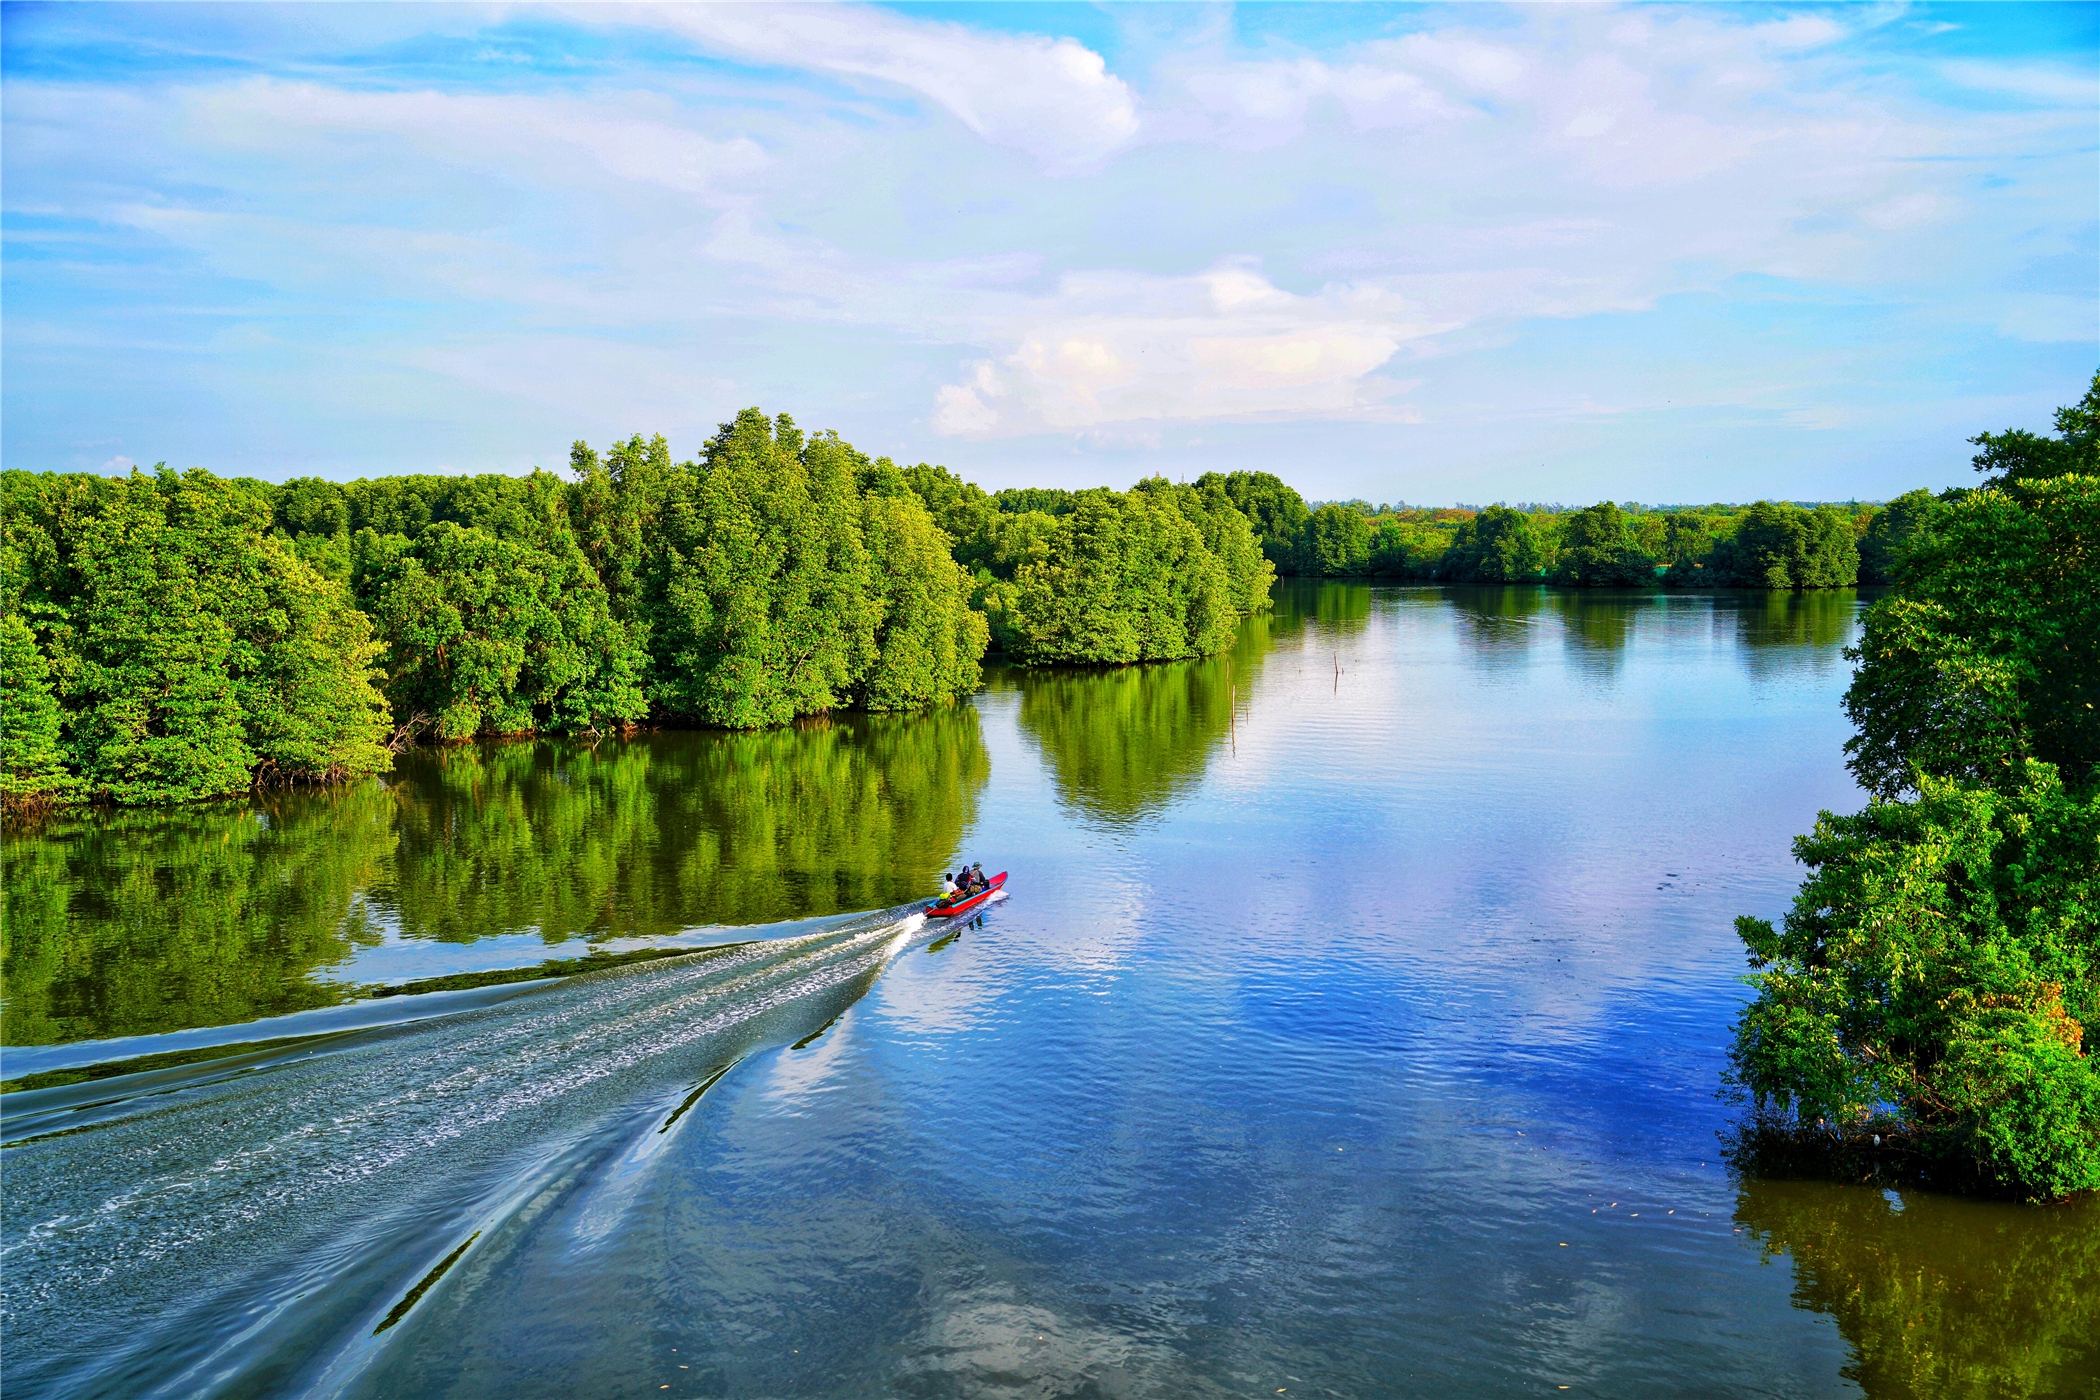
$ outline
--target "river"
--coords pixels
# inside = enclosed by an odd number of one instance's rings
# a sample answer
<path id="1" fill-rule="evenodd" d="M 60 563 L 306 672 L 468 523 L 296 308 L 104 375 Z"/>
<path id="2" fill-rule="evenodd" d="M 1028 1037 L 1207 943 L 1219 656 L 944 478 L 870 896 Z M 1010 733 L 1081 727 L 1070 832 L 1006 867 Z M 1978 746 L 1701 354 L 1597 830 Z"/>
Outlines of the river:
<path id="1" fill-rule="evenodd" d="M 1800 878 L 1789 844 L 1824 809 L 1864 804 L 1842 764 L 1844 657 L 1865 600 L 1852 593 L 1668 595 L 1286 583 L 1228 657 L 1144 668 L 1039 673 L 993 667 L 971 705 L 924 716 L 813 721 L 784 731 L 479 744 L 407 754 L 387 782 L 167 811 L 65 817 L 6 836 L 4 1041 L 4 1194 L 5 1382 L 10 1398 L 231 1396 L 2071 1396 L 2100 1392 L 2100 1213 L 1743 1176 L 1720 1159 L 1718 1081 L 1744 968 L 1734 915 L 1778 916 Z M 942 872 L 970 860 L 1010 873 L 1008 896 L 959 929 L 915 912 Z M 502 981 L 503 969 L 566 971 L 591 952 L 677 954 L 568 976 Z"/>

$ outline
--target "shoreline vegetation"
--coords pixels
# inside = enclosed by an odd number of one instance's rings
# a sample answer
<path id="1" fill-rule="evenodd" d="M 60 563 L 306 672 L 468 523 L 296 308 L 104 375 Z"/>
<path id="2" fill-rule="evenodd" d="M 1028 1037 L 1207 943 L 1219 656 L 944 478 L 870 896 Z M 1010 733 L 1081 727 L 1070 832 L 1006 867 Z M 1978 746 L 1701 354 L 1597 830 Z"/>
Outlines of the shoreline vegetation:
<path id="1" fill-rule="evenodd" d="M 1894 580 L 1909 541 L 1953 493 L 1911 492 L 1884 505 L 1752 506 L 1422 509 L 1353 502 L 1311 504 L 1269 472 L 1208 473 L 1189 485 L 1150 477 L 1128 490 L 984 490 L 935 465 L 900 466 L 753 408 L 724 424 L 695 461 L 674 462 L 663 437 L 572 450 L 568 473 L 266 482 L 160 468 L 123 477 L 6 471 L 0 485 L 0 674 L 5 676 L 0 804 L 11 819 L 78 802 L 157 805 L 383 773 L 410 743 L 679 726 L 766 728 L 842 710 L 895 713 L 954 703 L 976 690 L 988 652 L 1024 665 L 1121 664 L 1217 655 L 1282 576 L 1606 587 L 1810 589 Z"/>
<path id="2" fill-rule="evenodd" d="M 785 723 L 869 724 L 972 694 L 992 646 L 1025 667 L 1215 656 L 1283 575 L 1611 588 L 1728 586 L 1796 590 L 1888 581 L 1850 650 L 1848 766 L 1873 800 L 1854 815 L 1824 814 L 1794 848 L 1809 874 L 1783 921 L 1738 918 L 1753 994 L 1737 1021 L 1722 1095 L 1741 1110 L 1725 1150 L 1756 1172 L 1913 1182 L 1944 1190 L 2048 1202 L 2100 1187 L 2100 729 L 2100 374 L 2082 402 L 2058 411 L 2054 438 L 2014 430 L 1975 438 L 1983 485 L 1850 508 L 1766 502 L 1743 508 L 1419 511 L 1307 503 L 1274 475 L 1247 472 L 1092 491 L 985 492 L 941 468 L 867 459 L 837 438 L 746 410 L 693 462 L 674 465 L 661 438 L 572 453 L 571 474 L 268 484 L 162 471 L 124 478 L 5 474 L 4 783 L 11 815 L 101 799 L 140 806 L 379 773 L 413 742 L 678 725 L 715 727 L 753 745 Z M 649 949 L 365 991 L 382 996 L 577 972 L 694 951 Z M 909 732 L 975 713 L 963 708 L 909 722 Z"/>
<path id="3" fill-rule="evenodd" d="M 1737 1161 L 1763 1170 L 1906 1180 L 1963 1192 L 2049 1201 L 2100 1188 L 2100 848 L 2100 375 L 2084 402 L 2058 411 L 2056 439 L 2015 432 L 1978 438 L 1977 468 L 1993 474 L 1982 491 L 1948 493 L 1920 514 L 1891 595 L 1870 610 L 1850 658 L 1858 666 L 1843 703 L 1857 733 L 1847 744 L 1848 766 L 1873 799 L 1863 812 L 1824 814 L 1794 848 L 1810 874 L 1781 924 L 1739 917 L 1755 995 L 1737 1022 L 1724 1096 L 1745 1110 L 1729 1144 Z"/>

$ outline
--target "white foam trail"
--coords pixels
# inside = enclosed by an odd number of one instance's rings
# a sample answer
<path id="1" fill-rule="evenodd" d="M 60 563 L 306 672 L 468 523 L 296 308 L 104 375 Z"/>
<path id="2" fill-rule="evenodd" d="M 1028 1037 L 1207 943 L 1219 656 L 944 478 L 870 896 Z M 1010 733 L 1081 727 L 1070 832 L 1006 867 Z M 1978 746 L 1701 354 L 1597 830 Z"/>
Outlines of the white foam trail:
<path id="1" fill-rule="evenodd" d="M 804 1039 L 841 1017 L 929 923 L 921 908 L 873 915 L 830 930 L 587 974 L 500 1005 L 370 1032 L 328 1055 L 296 1051 L 245 1076 L 147 1092 L 83 1129 L 21 1140 L 10 1148 L 5 1257 L 10 1334 L 40 1339 L 10 1366 L 10 1394 L 57 1395 L 77 1381 L 134 1394 L 200 1394 L 239 1382 L 255 1355 L 289 1347 L 328 1373 L 328 1357 L 356 1372 L 370 1348 L 348 1342 L 403 1295 L 402 1273 L 428 1252 L 442 1257 L 477 1219 L 489 1232 L 458 1266 L 463 1276 L 552 1156 L 599 1141 L 618 1124 L 647 1125 L 609 1150 L 593 1145 L 576 1168 L 592 1176 L 608 1170 L 606 1209 L 619 1209 L 618 1167 L 653 1155 L 697 1080 L 754 1052 Z M 327 1317 L 311 1316 L 316 1300 L 335 1292 Z"/>

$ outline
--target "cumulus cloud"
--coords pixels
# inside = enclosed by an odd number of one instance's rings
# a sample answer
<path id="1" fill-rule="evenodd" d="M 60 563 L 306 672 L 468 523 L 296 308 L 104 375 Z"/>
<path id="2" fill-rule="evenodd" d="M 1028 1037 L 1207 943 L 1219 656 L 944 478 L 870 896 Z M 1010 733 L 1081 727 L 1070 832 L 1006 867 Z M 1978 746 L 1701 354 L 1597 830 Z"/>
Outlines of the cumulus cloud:
<path id="1" fill-rule="evenodd" d="M 1455 344 L 1506 339 L 1527 322 L 1648 311 L 1670 295 L 1709 291 L 1745 275 L 1887 285 L 1937 275 L 1975 206 L 1963 164 L 2034 140 L 2033 124 L 1971 116 L 1961 125 L 1850 87 L 1814 56 L 1847 35 L 1836 21 L 1813 15 L 1746 25 L 1699 15 L 1585 14 L 1550 16 L 1491 40 L 1453 28 L 1364 45 L 1333 59 L 1194 60 L 1170 71 L 1151 139 L 1285 153 L 1246 168 L 1248 180 L 1290 185 L 1294 161 L 1351 151 L 1362 187 L 1385 186 L 1383 223 L 1366 221 L 1301 261 L 1348 278 L 1300 295 L 1283 290 L 1242 255 L 1189 275 L 1066 274 L 1053 294 L 1008 308 L 978 331 L 1003 347 L 936 391 L 930 425 L 945 436 L 984 437 L 1154 422 L 1401 417 L 1387 363 L 1450 353 Z M 2029 297 L 1998 323 L 2002 334 L 2042 339 L 2070 324 L 2053 299 Z"/>
<path id="2" fill-rule="evenodd" d="M 1097 273 L 1067 276 L 1051 298 L 1016 309 L 1015 348 L 1001 359 L 976 361 L 963 380 L 938 389 L 931 426 L 947 436 L 999 436 L 1149 422 L 1252 421 L 1298 418 L 1407 418 L 1409 411 L 1391 402 L 1401 387 L 1376 374 L 1403 343 L 1440 330 L 1403 298 L 1373 287 L 1338 285 L 1300 296 L 1278 287 L 1250 260 L 1233 260 L 1187 277 Z"/>
<path id="3" fill-rule="evenodd" d="M 1829 422 L 1817 411 L 1861 357 L 1931 356 L 1955 346 L 2004 376 L 2033 379 L 2018 347 L 2091 343 L 2093 174 L 2089 134 L 2098 98 L 2078 55 L 1956 63 L 1873 49 L 1881 20 L 1867 10 L 1769 17 L 1698 8 L 1434 10 L 1362 42 L 1292 47 L 1246 13 L 1126 22 L 1194 28 L 1152 53 L 1126 33 L 1114 70 L 1078 40 L 859 8 L 732 5 L 570 13 L 595 26 L 624 22 L 650 31 L 603 61 L 565 61 L 559 74 L 535 73 L 552 26 L 490 15 L 456 24 L 471 40 L 451 67 L 265 53 L 229 78 L 224 61 L 90 82 L 48 78 L 83 65 L 9 73 L 7 201 L 20 276 L 9 286 L 9 443 L 38 406 L 87 396 L 75 368 L 97 344 L 140 383 L 162 383 L 174 362 L 228 397 L 222 415 L 201 422 L 291 416 L 303 394 L 289 366 L 355 359 L 463 403 L 644 424 L 716 420 L 727 394 L 883 426 L 882 451 L 1060 435 L 1055 452 L 1158 439 L 1163 426 L 1423 420 L 1483 443 L 1526 416 L 1594 423 L 1656 407 L 1756 402 L 1772 423 Z M 1745 311 L 1731 324 L 1719 310 L 1669 358 L 1626 351 L 1663 333 L 1625 328 L 1685 324 L 1686 305 Z M 1794 339 L 1763 334 L 1756 306 L 1808 315 Z M 44 415 L 70 444 L 77 423 L 108 415 L 91 404 Z M 1526 355 L 1552 382 L 1511 382 L 1498 368 Z M 991 22 L 1026 27 L 1045 11 L 1007 10 Z M 697 68 L 665 43 L 729 60 Z M 1908 349 L 1882 337 L 1911 317 Z"/>
<path id="4" fill-rule="evenodd" d="M 1137 102 L 1128 84 L 1108 71 L 1103 57 L 1071 38 L 987 33 L 956 24 L 914 19 L 871 7 L 729 4 L 619 11 L 630 21 L 672 28 L 712 48 L 764 63 L 871 79 L 915 91 L 934 101 L 987 141 L 1024 151 L 1053 169 L 1083 168 L 1132 139 L 1139 129 Z"/>

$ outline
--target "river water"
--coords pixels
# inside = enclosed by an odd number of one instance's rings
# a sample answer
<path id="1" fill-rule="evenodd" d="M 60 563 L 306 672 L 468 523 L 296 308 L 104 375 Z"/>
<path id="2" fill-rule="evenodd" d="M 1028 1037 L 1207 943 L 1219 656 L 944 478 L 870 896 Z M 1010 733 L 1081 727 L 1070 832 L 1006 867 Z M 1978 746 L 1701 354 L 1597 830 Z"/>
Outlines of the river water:
<path id="1" fill-rule="evenodd" d="M 409 755 L 386 784 L 60 822 L 7 837 L 4 1040 L 4 1135 L 5 1388 L 14 1396 L 2071 1396 L 2100 1392 L 2100 1214 L 1738 1175 L 1719 1159 L 1717 1082 L 1743 965 L 1732 916 L 1780 914 L 1799 878 L 1788 844 L 1823 809 L 1863 804 L 1842 765 L 1844 658 L 1863 601 L 1854 595 L 1635 595 L 1286 584 L 1228 658 L 1103 672 L 992 671 L 972 705 L 926 716 L 813 723 L 774 733 L 477 745 Z M 914 912 L 941 872 L 967 859 L 1010 872 L 1009 896 L 960 929 Z M 567 977 L 466 987 L 460 975 L 647 948 L 696 951 Z"/>

